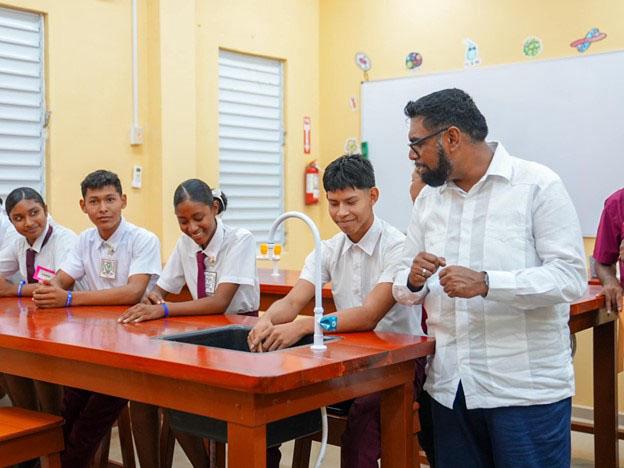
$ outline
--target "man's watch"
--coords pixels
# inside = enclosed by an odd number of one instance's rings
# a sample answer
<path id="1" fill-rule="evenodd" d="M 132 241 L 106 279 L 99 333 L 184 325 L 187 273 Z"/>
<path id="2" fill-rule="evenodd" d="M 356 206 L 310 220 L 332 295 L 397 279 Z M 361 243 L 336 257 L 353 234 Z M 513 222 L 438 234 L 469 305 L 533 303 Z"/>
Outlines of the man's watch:
<path id="1" fill-rule="evenodd" d="M 481 294 L 481 296 L 485 298 L 487 295 L 489 291 L 489 277 L 487 272 L 485 271 L 482 272 L 484 276 L 483 278 L 484 284 L 485 282 L 486 289 L 485 293 Z"/>

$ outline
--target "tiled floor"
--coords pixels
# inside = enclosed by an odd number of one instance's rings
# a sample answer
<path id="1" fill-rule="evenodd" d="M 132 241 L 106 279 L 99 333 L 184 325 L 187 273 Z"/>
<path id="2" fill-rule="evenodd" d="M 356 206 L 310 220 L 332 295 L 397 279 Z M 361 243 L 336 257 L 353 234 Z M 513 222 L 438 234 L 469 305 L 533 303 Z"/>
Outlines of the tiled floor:
<path id="1" fill-rule="evenodd" d="M 573 459 L 572 468 L 584 468 L 593 467 L 593 438 L 590 434 L 574 433 L 572 435 Z M 328 446 L 326 456 L 323 467 L 330 468 L 339 468 L 339 451 L 336 447 Z M 180 448 L 176 443 L 173 468 L 193 468 Z M 280 466 L 284 468 L 289 468 L 292 457 L 293 443 L 289 443 L 282 446 L 282 462 Z M 119 440 L 115 431 L 112 439 L 110 457 L 114 460 L 120 461 Z M 319 445 L 315 443 L 312 448 L 311 461 L 311 467 L 314 463 L 319 449 Z M 624 467 L 624 441 L 620 441 L 620 467 Z M 0 406 L 8 406 L 10 403 L 7 397 L 0 399 Z"/>

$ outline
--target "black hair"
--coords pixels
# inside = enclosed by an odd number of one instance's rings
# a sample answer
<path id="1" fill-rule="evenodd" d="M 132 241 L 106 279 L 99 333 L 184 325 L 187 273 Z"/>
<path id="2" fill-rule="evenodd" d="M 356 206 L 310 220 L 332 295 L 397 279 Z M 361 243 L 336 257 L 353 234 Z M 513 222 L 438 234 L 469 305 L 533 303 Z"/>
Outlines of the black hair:
<path id="1" fill-rule="evenodd" d="M 190 179 L 181 183 L 176 189 L 174 195 L 174 207 L 185 201 L 189 200 L 202 203 L 207 205 L 212 206 L 215 200 L 218 202 L 218 210 L 217 214 L 221 213 L 227 209 L 227 198 L 223 192 L 219 190 L 212 190 L 209 185 L 199 179 Z"/>
<path id="2" fill-rule="evenodd" d="M 423 117 L 423 124 L 427 129 L 436 130 L 451 126 L 455 126 L 470 136 L 473 141 L 484 141 L 488 133 L 488 128 L 485 118 L 469 95 L 460 89 L 453 88 L 435 92 L 420 98 L 415 101 L 409 101 L 404 110 L 405 115 L 410 118 Z"/>
<path id="3" fill-rule="evenodd" d="M 41 195 L 35 190 L 29 187 L 19 187 L 10 192 L 6 199 L 6 212 L 9 217 L 11 212 L 17 204 L 23 200 L 32 200 L 41 205 L 46 210 L 46 205 Z"/>
<path id="4" fill-rule="evenodd" d="M 375 178 L 373 166 L 370 161 L 358 154 L 352 155 L 344 155 L 331 162 L 326 169 L 323 178 L 323 186 L 326 193 L 349 188 L 362 189 L 368 189 L 375 186 Z"/>
<path id="5" fill-rule="evenodd" d="M 82 197 L 85 197 L 88 189 L 100 189 L 107 186 L 113 186 L 120 196 L 123 194 L 120 180 L 117 174 L 107 170 L 97 170 L 87 175 L 81 183 L 81 189 Z"/>

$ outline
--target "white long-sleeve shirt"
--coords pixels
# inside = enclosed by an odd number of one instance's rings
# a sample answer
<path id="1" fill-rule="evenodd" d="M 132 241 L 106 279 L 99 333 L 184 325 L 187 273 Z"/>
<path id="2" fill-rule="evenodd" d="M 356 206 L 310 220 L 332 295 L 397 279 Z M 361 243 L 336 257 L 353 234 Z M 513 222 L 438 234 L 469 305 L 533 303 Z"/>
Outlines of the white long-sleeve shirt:
<path id="1" fill-rule="evenodd" d="M 500 143 L 491 143 L 495 153 L 486 174 L 467 193 L 451 182 L 437 188 L 425 187 L 414 204 L 404 251 L 403 270 L 396 275 L 393 292 L 400 303 L 424 303 L 428 313 L 428 331 L 436 340 L 436 352 L 430 362 L 425 389 L 440 403 L 451 409 L 461 380 L 468 409 L 553 403 L 574 394 L 574 379 L 569 338 L 569 303 L 580 297 L 586 289 L 586 275 L 581 231 L 576 211 L 559 177 L 545 166 L 510 156 Z M 423 289 L 415 293 L 406 287 L 411 261 L 422 250 L 445 258 L 447 266 L 458 265 L 489 273 L 489 291 L 486 298 L 449 298 L 444 292 L 437 273 L 428 279 Z"/>

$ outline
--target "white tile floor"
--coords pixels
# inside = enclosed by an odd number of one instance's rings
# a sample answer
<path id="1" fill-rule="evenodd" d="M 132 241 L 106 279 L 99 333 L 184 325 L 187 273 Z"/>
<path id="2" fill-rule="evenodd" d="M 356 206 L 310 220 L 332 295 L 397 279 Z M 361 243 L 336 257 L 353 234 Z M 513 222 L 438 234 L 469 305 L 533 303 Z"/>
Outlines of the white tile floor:
<path id="1" fill-rule="evenodd" d="M 577 433 L 572 433 L 572 444 L 573 468 L 584 468 L 593 467 L 593 436 L 589 434 Z M 335 447 L 329 446 L 323 466 L 327 468 L 339 468 L 339 450 Z M 193 468 L 180 448 L 176 443 L 173 468 Z M 293 442 L 282 445 L 282 462 L 280 466 L 284 468 L 289 468 L 292 458 Z M 116 428 L 112 438 L 110 456 L 112 460 L 121 461 L 121 457 L 119 447 L 119 440 L 116 433 Z M 311 466 L 316 459 L 319 447 L 319 444 L 314 443 L 312 448 L 311 461 Z M 624 468 L 624 441 L 620 441 L 620 467 Z M 8 406 L 10 403 L 6 397 L 0 400 L 0 406 Z"/>

